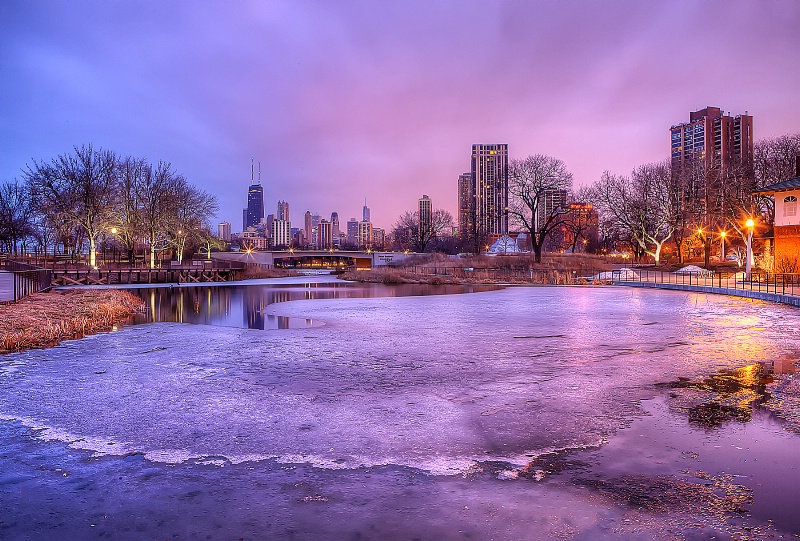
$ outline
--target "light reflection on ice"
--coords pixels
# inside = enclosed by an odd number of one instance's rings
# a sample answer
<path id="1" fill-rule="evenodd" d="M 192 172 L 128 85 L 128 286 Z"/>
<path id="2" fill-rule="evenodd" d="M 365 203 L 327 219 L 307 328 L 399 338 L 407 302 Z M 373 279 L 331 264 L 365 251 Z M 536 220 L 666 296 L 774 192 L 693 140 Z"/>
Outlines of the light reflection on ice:
<path id="1" fill-rule="evenodd" d="M 66 344 L 61 348 L 10 355 L 0 360 L 0 420 L 16 419 L 37 430 L 42 439 L 56 439 L 100 455 L 140 452 L 150 461 L 172 463 L 191 461 L 217 465 L 266 460 L 336 469 L 390 465 L 411 466 L 432 474 L 460 474 L 481 462 L 502 462 L 511 473 L 538 455 L 560 449 L 598 446 L 610 433 L 628 422 L 653 383 L 776 358 L 787 349 L 800 349 L 796 334 L 797 312 L 785 307 L 714 296 L 641 290 L 574 288 L 514 288 L 506 290 L 454 296 L 300 301 L 271 305 L 268 310 L 277 315 L 325 321 L 319 328 L 267 331 L 163 323 L 139 326 Z"/>

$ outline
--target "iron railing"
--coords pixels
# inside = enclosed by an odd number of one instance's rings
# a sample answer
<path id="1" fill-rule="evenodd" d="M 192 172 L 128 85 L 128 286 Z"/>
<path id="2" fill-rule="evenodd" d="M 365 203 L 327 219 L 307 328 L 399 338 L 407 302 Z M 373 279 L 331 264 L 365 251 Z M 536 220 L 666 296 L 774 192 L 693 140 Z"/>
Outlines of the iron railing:
<path id="1" fill-rule="evenodd" d="M 0 270 L 5 271 L 12 276 L 10 290 L 0 289 L 0 302 L 16 302 L 29 295 L 35 293 L 48 290 L 51 286 L 52 278 L 52 271 L 47 269 L 21 262 L 5 259 L 0 260 Z"/>
<path id="2" fill-rule="evenodd" d="M 630 283 L 659 285 L 670 284 L 698 287 L 712 287 L 718 289 L 752 291 L 791 296 L 800 296 L 800 273 L 772 273 L 761 271 L 752 271 L 749 276 L 744 272 L 724 272 L 704 271 L 684 274 L 645 269 L 634 268 L 610 271 L 599 275 L 600 281 L 610 281 L 616 283 Z"/>

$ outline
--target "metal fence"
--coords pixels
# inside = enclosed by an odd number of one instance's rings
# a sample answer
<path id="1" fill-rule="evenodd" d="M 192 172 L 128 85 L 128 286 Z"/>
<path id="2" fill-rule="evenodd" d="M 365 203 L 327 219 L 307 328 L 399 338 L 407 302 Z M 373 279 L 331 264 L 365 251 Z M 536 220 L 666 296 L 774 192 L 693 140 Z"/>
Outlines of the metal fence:
<path id="1" fill-rule="evenodd" d="M 743 272 L 724 272 L 704 271 L 684 274 L 634 268 L 611 271 L 599 275 L 601 281 L 610 281 L 616 283 L 633 283 L 658 285 L 665 284 L 749 291 L 791 296 L 800 296 L 800 273 L 770 273 L 762 271 L 752 271 L 749 276 Z"/>
<path id="2" fill-rule="evenodd" d="M 9 283 L 8 289 L 0 288 L 0 302 L 16 302 L 28 295 L 38 292 L 47 290 L 51 287 L 52 275 L 52 271 L 36 266 L 21 262 L 5 259 L 0 260 L 0 270 L 6 271 L 12 277 Z"/>

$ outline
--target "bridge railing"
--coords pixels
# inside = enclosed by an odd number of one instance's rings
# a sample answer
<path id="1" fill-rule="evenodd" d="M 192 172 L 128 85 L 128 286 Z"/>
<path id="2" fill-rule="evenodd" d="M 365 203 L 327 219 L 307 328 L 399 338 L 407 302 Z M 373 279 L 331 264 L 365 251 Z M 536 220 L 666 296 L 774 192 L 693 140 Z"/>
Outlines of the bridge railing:
<path id="1" fill-rule="evenodd" d="M 752 271 L 749 276 L 744 272 L 730 272 L 700 271 L 696 273 L 678 273 L 646 269 L 634 268 L 610 271 L 600 274 L 600 280 L 606 279 L 616 283 L 637 283 L 658 285 L 669 284 L 698 287 L 711 287 L 723 289 L 754 291 L 791 296 L 800 296 L 800 273 L 771 273 L 763 271 Z"/>
<path id="2" fill-rule="evenodd" d="M 51 286 L 52 278 L 52 271 L 26 263 L 7 259 L 0 259 L 0 269 L 11 275 L 10 286 L 9 290 L 4 289 L 0 290 L 0 302 L 16 302 L 29 295 L 35 293 L 48 290 Z"/>

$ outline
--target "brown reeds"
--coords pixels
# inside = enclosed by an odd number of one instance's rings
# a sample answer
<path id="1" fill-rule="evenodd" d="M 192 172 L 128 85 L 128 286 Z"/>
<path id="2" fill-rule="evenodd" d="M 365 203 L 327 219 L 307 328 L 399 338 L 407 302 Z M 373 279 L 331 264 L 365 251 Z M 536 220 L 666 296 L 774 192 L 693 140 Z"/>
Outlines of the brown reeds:
<path id="1" fill-rule="evenodd" d="M 0 305 L 0 353 L 29 349 L 50 347 L 64 340 L 79 338 L 92 333 L 108 329 L 115 324 L 127 319 L 135 312 L 143 308 L 142 300 L 137 296 L 129 292 L 117 290 L 59 290 L 34 294 L 15 304 Z"/>
<path id="2" fill-rule="evenodd" d="M 272 268 L 267 268 L 256 265 L 247 264 L 241 278 L 246 280 L 251 279 L 274 278 L 297 276 L 298 272 L 292 269 Z"/>

